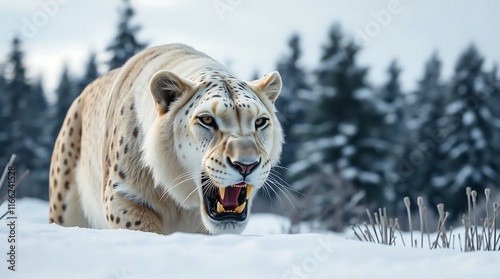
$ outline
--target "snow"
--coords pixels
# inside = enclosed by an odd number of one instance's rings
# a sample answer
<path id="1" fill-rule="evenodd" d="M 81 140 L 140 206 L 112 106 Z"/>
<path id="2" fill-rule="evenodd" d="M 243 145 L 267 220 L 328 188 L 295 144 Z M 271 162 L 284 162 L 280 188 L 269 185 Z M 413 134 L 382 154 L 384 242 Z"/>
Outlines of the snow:
<path id="1" fill-rule="evenodd" d="M 474 123 L 475 119 L 475 115 L 471 111 L 467 111 L 466 114 L 465 112 L 462 118 L 462 121 L 465 126 L 468 126 Z"/>
<path id="2" fill-rule="evenodd" d="M 342 154 L 344 157 L 348 157 L 353 155 L 354 153 L 355 155 L 356 150 L 355 146 L 351 145 L 347 145 L 349 146 L 345 146 L 342 150 Z"/>
<path id="3" fill-rule="evenodd" d="M 323 158 L 322 154 L 318 152 L 313 152 L 310 156 L 303 160 L 298 161 L 294 163 L 289 166 L 289 169 L 295 172 L 299 173 L 304 171 L 312 165 L 318 164 Z"/>
<path id="4" fill-rule="evenodd" d="M 451 115 L 459 113 L 459 111 L 463 109 L 464 106 L 462 101 L 460 100 L 456 100 L 458 101 L 454 101 L 446 106 L 446 114 Z"/>
<path id="5" fill-rule="evenodd" d="M 367 148 L 373 148 L 382 150 L 391 151 L 397 153 L 402 151 L 401 148 L 403 147 L 397 144 L 393 144 L 387 141 L 374 138 L 367 138 L 359 141 L 359 146 Z"/>
<path id="6" fill-rule="evenodd" d="M 486 166 L 482 166 L 481 171 L 482 169 L 482 173 L 490 178 L 492 178 L 496 177 L 497 173 L 489 166 L 485 165 Z"/>
<path id="7" fill-rule="evenodd" d="M 483 133 L 482 132 L 478 127 L 474 127 L 471 131 L 471 137 L 475 140 L 480 140 L 484 139 Z"/>
<path id="8" fill-rule="evenodd" d="M 473 88 L 474 88 L 474 92 L 487 92 L 489 88 L 488 89 L 486 85 L 485 87 L 485 83 L 483 79 L 481 78 L 475 78 Z M 485 97 L 489 97 L 487 96 L 482 96 Z"/>
<path id="9" fill-rule="evenodd" d="M 464 153 L 469 149 L 469 144 L 464 142 L 453 148 L 450 152 L 450 158 L 455 159 L 457 158 Z"/>
<path id="10" fill-rule="evenodd" d="M 381 177 L 376 173 L 365 171 L 359 173 L 359 179 L 362 181 L 369 183 L 377 184 L 380 183 Z"/>
<path id="11" fill-rule="evenodd" d="M 456 175 L 455 182 L 455 188 L 458 188 L 465 183 L 466 179 L 472 175 L 474 171 L 474 169 L 473 167 L 469 165 L 465 165 Z M 454 189 L 457 190 L 459 189 Z"/>
<path id="12" fill-rule="evenodd" d="M 434 177 L 431 179 L 431 183 L 434 187 L 438 188 L 441 188 L 445 186 L 448 182 L 448 178 L 444 176 L 436 176 L 438 177 Z"/>
<path id="13" fill-rule="evenodd" d="M 384 118 L 384 122 L 387 124 L 392 124 L 396 123 L 396 122 L 398 119 L 397 115 L 393 113 L 391 113 L 387 114 Z"/>
<path id="14" fill-rule="evenodd" d="M 321 92 L 325 97 L 332 98 L 337 94 L 337 91 L 332 87 L 323 86 L 319 86 L 317 87 L 321 90 L 316 92 Z"/>
<path id="15" fill-rule="evenodd" d="M 336 147 L 341 146 L 346 144 L 348 139 L 345 135 L 340 134 L 335 136 L 322 138 L 315 140 L 313 140 L 304 144 L 304 148 L 307 150 L 321 150 L 326 149 L 332 147 Z"/>
<path id="16" fill-rule="evenodd" d="M 127 230 L 98 230 L 79 228 L 66 228 L 53 224 L 46 224 L 48 208 L 47 203 L 29 199 L 21 199 L 15 204 L 18 215 L 16 272 L 7 270 L 5 257 L 7 233 L 5 221 L 0 221 L 0 250 L 3 254 L 0 263 L 0 278 L 102 278 L 106 279 L 159 278 L 344 278 L 407 278 L 491 278 L 500 272 L 500 252 L 474 252 L 464 253 L 454 250 L 431 250 L 398 246 L 392 247 L 353 240 L 339 234 L 281 234 L 282 228 L 288 224 L 284 218 L 268 214 L 251 216 L 251 221 L 244 235 L 228 235 L 212 236 L 178 233 L 166 236 Z M 3 205 L 1 211 L 7 208 Z"/>
<path id="17" fill-rule="evenodd" d="M 362 88 L 354 91 L 354 98 L 358 100 L 369 100 L 373 98 L 373 94 L 371 90 L 367 88 Z"/>
<path id="18" fill-rule="evenodd" d="M 343 62 L 346 58 L 346 56 L 342 53 L 338 53 L 334 55 L 325 60 L 324 59 L 318 69 L 318 71 L 328 71 L 328 72 L 337 70 L 338 69 L 338 65 Z"/>
<path id="19" fill-rule="evenodd" d="M 348 167 L 343 170 L 343 177 L 349 180 L 351 180 L 355 178 L 358 174 L 358 169 L 357 169 L 353 167 Z"/>
<path id="20" fill-rule="evenodd" d="M 352 136 L 353 135 L 357 132 L 358 128 L 356 125 L 349 123 L 340 123 L 339 126 L 339 131 L 344 134 L 348 136 Z"/>
<path id="21" fill-rule="evenodd" d="M 488 121 L 490 125 L 494 126 L 495 128 L 500 129 L 500 119 L 495 117 L 491 114 L 490 110 L 483 106 L 483 107 L 480 108 L 479 111 L 482 117 Z"/>
<path id="22" fill-rule="evenodd" d="M 347 138 L 343 135 L 339 135 L 332 137 L 328 144 L 324 147 L 335 146 L 341 146 L 346 144 L 347 140 Z"/>

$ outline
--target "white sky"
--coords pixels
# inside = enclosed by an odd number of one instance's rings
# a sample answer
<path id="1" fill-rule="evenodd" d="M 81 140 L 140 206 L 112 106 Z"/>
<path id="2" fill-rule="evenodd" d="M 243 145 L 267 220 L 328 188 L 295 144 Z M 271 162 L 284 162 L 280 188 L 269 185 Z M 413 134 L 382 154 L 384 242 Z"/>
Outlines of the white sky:
<path id="1" fill-rule="evenodd" d="M 432 0 L 306 0 L 275 0 L 271 1 L 257 0 L 132 0 L 137 13 L 134 22 L 143 25 L 138 38 L 153 45 L 176 42 L 187 43 L 230 66 L 241 79 L 249 79 L 256 70 L 261 74 L 275 69 L 276 61 L 286 53 L 288 39 L 293 32 L 299 32 L 302 36 L 304 55 L 302 63 L 311 70 L 317 63 L 329 29 L 334 22 L 339 22 L 346 34 L 354 36 L 363 31 L 369 39 L 363 42 L 363 48 L 359 62 L 370 67 L 369 81 L 377 85 L 386 79 L 386 69 L 393 58 L 397 58 L 403 69 L 401 77 L 405 89 L 413 89 L 416 81 L 422 74 L 424 63 L 436 49 L 443 62 L 443 74 L 445 78 L 451 76 L 458 55 L 473 41 L 486 58 L 487 70 L 500 61 L 500 35 L 500 1 L 490 0 L 477 1 L 457 0 L 442 1 Z M 0 0 L 0 62 L 5 61 L 14 34 L 28 34 L 24 38 L 25 61 L 31 78 L 43 74 L 46 89 L 50 91 L 57 85 L 63 64 L 68 63 L 73 74 L 78 75 L 82 74 L 90 50 L 97 51 L 99 60 L 103 65 L 107 58 L 104 50 L 116 32 L 118 0 L 105 1 L 91 0 Z M 222 17 L 214 6 L 218 5 L 233 5 Z M 390 14 L 390 18 L 377 22 L 377 14 L 382 15 Z M 369 27 L 373 31 L 364 32 Z M 391 5 L 397 8 L 388 9 Z"/>

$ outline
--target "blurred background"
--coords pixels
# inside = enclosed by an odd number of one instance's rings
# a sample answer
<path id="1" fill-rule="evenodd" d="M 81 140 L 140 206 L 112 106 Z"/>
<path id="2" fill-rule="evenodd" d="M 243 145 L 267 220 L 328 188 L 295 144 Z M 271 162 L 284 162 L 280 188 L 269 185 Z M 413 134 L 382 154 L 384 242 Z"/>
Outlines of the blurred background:
<path id="1" fill-rule="evenodd" d="M 403 197 L 409 196 L 415 209 L 417 196 L 422 196 L 432 214 L 437 203 L 444 203 L 452 221 L 458 222 L 467 208 L 465 189 L 469 186 L 481 193 L 488 186 L 498 198 L 500 178 L 500 81 L 496 66 L 500 59 L 500 16 L 500 2 L 492 0 L 478 2 L 464 1 L 360 0 L 356 1 L 324 0 L 294 1 L 230 0 L 111 0 L 23 0 L 0 2 L 0 164 L 6 164 L 12 153 L 17 154 L 16 165 L 20 174 L 25 168 L 32 171 L 16 192 L 19 197 L 48 198 L 48 171 L 54 141 L 69 105 L 88 83 L 110 69 L 119 67 L 130 57 L 145 47 L 178 42 L 191 45 L 229 67 L 241 79 L 252 80 L 274 70 L 280 71 L 285 85 L 277 106 L 287 137 L 281 163 L 272 176 L 274 183 L 264 191 L 253 210 L 277 213 L 290 217 L 295 224 L 306 222 L 314 228 L 341 231 L 345 226 L 366 220 L 365 209 L 387 208 L 388 215 L 399 217 L 406 215 Z"/>

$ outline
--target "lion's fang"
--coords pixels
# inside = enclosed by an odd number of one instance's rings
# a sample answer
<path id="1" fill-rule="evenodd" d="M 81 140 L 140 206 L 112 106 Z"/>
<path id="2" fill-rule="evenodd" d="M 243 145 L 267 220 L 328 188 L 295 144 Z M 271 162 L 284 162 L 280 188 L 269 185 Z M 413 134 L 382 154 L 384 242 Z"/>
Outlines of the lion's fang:
<path id="1" fill-rule="evenodd" d="M 220 199 L 223 200 L 225 195 L 225 190 L 227 189 L 223 188 L 219 188 Z"/>
<path id="2" fill-rule="evenodd" d="M 250 196 L 252 189 L 253 186 L 249 184 L 247 184 L 246 191 L 246 199 L 248 200 Z"/>

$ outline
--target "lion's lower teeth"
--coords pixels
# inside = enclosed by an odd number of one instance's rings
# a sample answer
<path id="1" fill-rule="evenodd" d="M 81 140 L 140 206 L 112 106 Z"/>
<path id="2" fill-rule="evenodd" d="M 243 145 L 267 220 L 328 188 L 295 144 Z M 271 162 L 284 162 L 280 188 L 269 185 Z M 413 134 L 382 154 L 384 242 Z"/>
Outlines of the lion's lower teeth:
<path id="1" fill-rule="evenodd" d="M 241 214 L 243 211 L 246 205 L 246 202 L 242 202 L 244 203 L 234 209 L 235 212 L 239 214 Z"/>
<path id="2" fill-rule="evenodd" d="M 235 213 L 241 214 L 245 208 L 246 204 L 246 202 L 245 202 L 237 207 L 231 210 L 232 209 L 226 210 L 224 207 L 220 202 L 217 202 L 217 206 L 216 207 L 217 213 Z"/>

